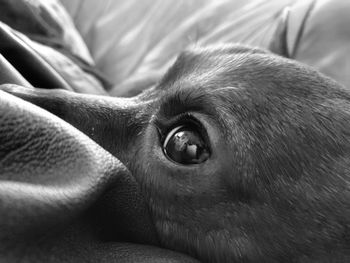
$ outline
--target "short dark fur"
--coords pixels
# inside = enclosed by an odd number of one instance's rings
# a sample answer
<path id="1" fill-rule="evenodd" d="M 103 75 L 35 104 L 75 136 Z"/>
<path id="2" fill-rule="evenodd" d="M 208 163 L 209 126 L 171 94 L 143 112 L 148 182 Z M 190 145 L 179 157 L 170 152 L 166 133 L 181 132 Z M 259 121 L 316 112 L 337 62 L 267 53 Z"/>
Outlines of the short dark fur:
<path id="1" fill-rule="evenodd" d="M 157 86 L 132 99 L 118 99 L 80 95 L 63 92 L 52 95 L 48 92 L 13 89 L 12 93 L 47 109 L 80 129 L 121 160 L 130 170 L 143 189 L 163 246 L 187 253 L 207 262 L 348 262 L 350 258 L 350 91 L 314 70 L 297 62 L 274 55 L 262 50 L 239 46 L 195 48 L 183 53 Z M 189 113 L 199 118 L 208 132 L 211 143 L 211 158 L 201 165 L 183 166 L 170 162 L 163 156 L 158 129 L 172 125 L 178 115 Z M 51 101 L 58 103 L 53 108 Z"/>

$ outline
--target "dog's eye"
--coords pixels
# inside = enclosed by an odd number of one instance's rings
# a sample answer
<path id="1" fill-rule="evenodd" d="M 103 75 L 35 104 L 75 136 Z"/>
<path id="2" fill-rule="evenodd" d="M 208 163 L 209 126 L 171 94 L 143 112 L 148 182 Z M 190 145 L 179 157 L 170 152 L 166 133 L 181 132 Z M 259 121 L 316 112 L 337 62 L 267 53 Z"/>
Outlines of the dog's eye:
<path id="1" fill-rule="evenodd" d="M 163 150 L 166 156 L 173 161 L 182 164 L 197 164 L 201 163 L 205 161 L 209 158 L 209 151 L 207 146 L 205 142 L 200 134 L 195 128 L 188 125 L 183 125 L 175 128 L 170 131 L 167 135 L 164 141 L 163 146 Z"/>

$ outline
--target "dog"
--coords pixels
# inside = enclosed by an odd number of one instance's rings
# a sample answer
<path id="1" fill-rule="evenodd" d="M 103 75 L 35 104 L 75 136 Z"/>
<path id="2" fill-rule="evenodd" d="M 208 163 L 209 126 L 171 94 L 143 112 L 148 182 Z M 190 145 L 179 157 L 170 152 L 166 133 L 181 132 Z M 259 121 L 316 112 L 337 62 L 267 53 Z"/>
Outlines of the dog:
<path id="1" fill-rule="evenodd" d="M 32 103 L 54 114 L 84 133 L 118 159 L 129 169 L 145 197 L 161 246 L 190 255 L 204 262 L 348 262 L 350 258 L 350 91 L 312 68 L 257 48 L 237 45 L 191 48 L 180 54 L 176 61 L 155 87 L 151 88 L 132 98 L 117 98 L 79 94 L 66 91 L 31 89 L 15 86 L 2 86 L 3 90 Z"/>

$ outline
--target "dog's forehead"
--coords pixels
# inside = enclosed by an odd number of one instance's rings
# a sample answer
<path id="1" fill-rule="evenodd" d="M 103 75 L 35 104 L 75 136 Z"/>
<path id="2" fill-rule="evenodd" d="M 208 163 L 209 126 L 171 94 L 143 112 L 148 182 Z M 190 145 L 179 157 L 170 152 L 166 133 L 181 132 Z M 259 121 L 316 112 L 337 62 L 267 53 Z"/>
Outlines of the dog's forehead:
<path id="1" fill-rule="evenodd" d="M 186 51 L 181 55 L 156 88 L 152 90 L 156 104 L 166 116 L 173 116 L 179 113 L 178 111 L 198 110 L 206 113 L 208 112 L 217 119 L 226 119 L 226 115 L 231 112 L 235 115 L 240 116 L 250 115 L 258 117 L 262 111 L 258 111 L 259 108 L 269 112 L 274 109 L 285 109 L 284 104 L 291 107 L 310 108 L 322 103 L 325 98 L 340 98 L 346 96 L 341 87 L 315 70 L 293 61 L 265 52 L 243 50 L 235 52 L 220 49 L 214 50 Z"/>
<path id="2" fill-rule="evenodd" d="M 251 49 L 244 47 L 245 48 L 191 50 L 183 52 L 165 75 L 158 85 L 157 90 L 191 90 L 195 88 L 202 88 L 204 92 L 218 90 L 233 90 L 226 87 L 239 88 L 243 93 L 248 92 L 256 95 L 265 96 L 280 94 L 287 96 L 298 96 L 305 93 L 318 93 L 327 91 L 329 86 L 336 86 L 329 79 L 315 70 L 293 60 L 287 59 L 259 49 Z"/>
<path id="3" fill-rule="evenodd" d="M 163 79 L 162 84 L 168 85 L 174 82 L 184 81 L 186 80 L 191 82 L 196 83 L 204 82 L 216 77 L 221 73 L 226 72 L 233 70 L 241 58 L 242 59 L 245 55 L 243 54 L 224 54 L 221 52 L 195 51 L 186 51 L 180 54 L 177 59 L 174 65 L 170 69 Z"/>
<path id="4" fill-rule="evenodd" d="M 286 62 L 280 57 L 258 49 L 257 50 L 244 47 L 240 48 L 198 49 L 190 50 L 181 53 L 172 67 L 168 71 L 158 86 L 160 89 L 183 88 L 188 88 L 192 89 L 192 86 L 206 88 L 220 88 L 238 85 L 248 82 L 252 83 L 260 80 L 276 82 L 283 79 L 283 77 L 276 78 L 275 72 L 283 73 L 288 75 L 292 75 L 295 68 L 295 64 Z"/>
<path id="5" fill-rule="evenodd" d="M 168 101 L 180 101 L 193 105 L 193 101 L 208 104 L 214 100 L 214 105 L 222 105 L 221 99 L 239 92 L 241 96 L 249 89 L 255 89 L 254 85 L 264 78 L 257 75 L 271 74 L 271 69 L 267 69 L 264 73 L 264 66 L 268 64 L 270 68 L 278 64 L 274 62 L 275 58 L 269 53 L 259 50 L 252 49 L 244 47 L 235 48 L 203 49 L 199 49 L 189 50 L 182 53 L 164 77 L 156 89 L 157 96 L 160 100 L 161 104 L 169 104 Z M 269 76 L 265 80 L 269 81 Z M 165 92 L 158 93 L 161 90 Z"/>

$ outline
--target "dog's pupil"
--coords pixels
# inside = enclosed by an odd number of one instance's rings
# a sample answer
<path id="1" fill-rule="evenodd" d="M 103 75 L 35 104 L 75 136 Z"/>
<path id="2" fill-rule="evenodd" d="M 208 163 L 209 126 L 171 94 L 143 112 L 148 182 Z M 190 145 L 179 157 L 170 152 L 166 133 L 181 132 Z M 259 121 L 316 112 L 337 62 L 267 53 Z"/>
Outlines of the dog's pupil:
<path id="1" fill-rule="evenodd" d="M 183 164 L 194 164 L 201 163 L 208 159 L 209 155 L 208 150 L 202 138 L 198 132 L 193 129 L 189 127 L 184 126 L 181 128 L 177 128 L 177 132 L 168 134 L 171 136 L 167 141 L 167 142 L 164 146 L 164 151 L 167 156 L 172 160 L 178 163 Z"/>

